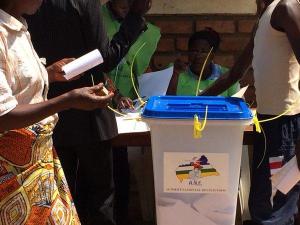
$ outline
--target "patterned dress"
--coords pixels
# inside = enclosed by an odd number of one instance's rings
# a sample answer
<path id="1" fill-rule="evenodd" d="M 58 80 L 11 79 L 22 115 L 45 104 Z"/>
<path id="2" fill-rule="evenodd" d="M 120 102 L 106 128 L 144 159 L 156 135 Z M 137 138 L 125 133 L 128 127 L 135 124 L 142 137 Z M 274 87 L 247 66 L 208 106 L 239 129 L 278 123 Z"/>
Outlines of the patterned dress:
<path id="1" fill-rule="evenodd" d="M 17 225 L 22 224 L 31 225 L 58 224 L 63 225 L 80 224 L 68 186 L 59 160 L 53 147 L 52 140 L 52 132 L 58 117 L 53 115 L 29 127 L 21 129 L 11 130 L 0 134 L 0 225 Z M 48 83 L 48 76 L 46 71 L 39 58 L 35 52 L 32 45 L 25 20 L 21 22 L 0 9 L 0 116 L 4 115 L 12 110 L 19 104 L 32 104 L 47 101 Z"/>
<path id="2" fill-rule="evenodd" d="M 34 225 L 51 224 L 59 224 L 63 225 L 72 224 L 80 224 L 76 212 L 60 162 L 52 146 L 52 133 L 53 125 L 44 125 L 46 126 L 35 125 L 25 129 L 13 130 L 5 133 L 0 136 L 0 224 L 14 225 L 19 224 L 30 224 Z"/>

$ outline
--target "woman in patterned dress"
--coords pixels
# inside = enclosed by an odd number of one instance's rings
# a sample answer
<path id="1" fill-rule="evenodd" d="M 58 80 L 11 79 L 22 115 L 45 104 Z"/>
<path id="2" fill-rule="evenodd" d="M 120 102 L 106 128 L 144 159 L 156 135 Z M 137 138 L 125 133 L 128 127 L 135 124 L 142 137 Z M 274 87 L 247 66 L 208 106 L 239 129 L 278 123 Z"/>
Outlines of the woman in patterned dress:
<path id="1" fill-rule="evenodd" d="M 42 0 L 0 0 L 0 6 L 0 225 L 34 224 L 38 225 L 49 224 L 80 224 L 59 160 L 53 148 L 51 134 L 57 120 L 56 112 L 72 108 L 87 110 L 106 107 L 111 99 L 113 94 L 104 97 L 97 95 L 102 88 L 102 84 L 91 87 L 77 89 L 50 100 L 46 98 L 48 90 L 49 82 L 63 81 L 61 66 L 67 63 L 69 59 L 62 60 L 47 68 L 43 66 L 32 45 L 25 21 L 21 15 L 32 14 L 41 6 Z"/>

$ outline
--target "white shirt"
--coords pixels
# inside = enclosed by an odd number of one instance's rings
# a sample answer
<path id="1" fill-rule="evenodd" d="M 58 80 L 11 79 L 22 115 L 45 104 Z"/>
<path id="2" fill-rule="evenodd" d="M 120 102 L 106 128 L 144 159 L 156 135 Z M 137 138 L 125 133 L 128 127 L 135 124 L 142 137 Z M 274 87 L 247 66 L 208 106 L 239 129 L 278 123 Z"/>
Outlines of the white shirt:
<path id="1" fill-rule="evenodd" d="M 32 104 L 47 101 L 47 94 L 49 86 L 48 79 L 48 75 L 46 70 L 35 51 L 31 42 L 30 35 L 27 29 L 27 25 L 26 21 L 22 19 L 22 22 L 0 9 L 0 116 L 5 114 L 14 109 L 19 104 Z M 51 122 L 55 122 L 57 119 L 57 114 L 40 121 L 44 124 Z"/>
<path id="2" fill-rule="evenodd" d="M 271 16 L 276 6 L 281 0 L 275 0 L 266 10 L 259 22 L 259 26 L 254 40 L 253 63 L 254 75 L 256 92 L 257 108 L 258 113 L 272 115 L 280 115 L 292 106 L 294 108 L 286 115 L 294 115 L 300 113 L 300 100 L 299 83 L 300 67 L 286 34 L 284 32 L 280 32 L 274 29 L 271 25 Z"/>

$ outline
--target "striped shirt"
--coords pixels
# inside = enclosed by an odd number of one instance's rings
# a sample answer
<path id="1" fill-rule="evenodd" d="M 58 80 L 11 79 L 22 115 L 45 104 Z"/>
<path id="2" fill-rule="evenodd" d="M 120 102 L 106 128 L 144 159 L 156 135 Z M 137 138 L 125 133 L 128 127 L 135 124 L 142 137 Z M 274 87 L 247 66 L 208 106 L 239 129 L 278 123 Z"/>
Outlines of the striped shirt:
<path id="1" fill-rule="evenodd" d="M 18 20 L 0 9 L 0 116 L 4 115 L 11 111 L 19 104 L 30 104 L 39 103 L 47 100 L 48 85 L 48 75 L 45 68 L 42 64 L 32 45 L 30 38 L 30 35 L 27 29 L 27 24 L 24 19 Z M 55 115 L 47 118 L 42 121 L 43 124 L 55 121 L 57 116 Z"/>

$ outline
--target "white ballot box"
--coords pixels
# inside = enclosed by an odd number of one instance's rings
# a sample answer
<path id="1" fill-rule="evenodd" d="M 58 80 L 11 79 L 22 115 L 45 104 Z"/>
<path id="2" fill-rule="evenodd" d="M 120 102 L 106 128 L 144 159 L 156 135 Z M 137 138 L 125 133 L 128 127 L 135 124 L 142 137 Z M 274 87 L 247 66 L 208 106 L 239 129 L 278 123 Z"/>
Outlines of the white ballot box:
<path id="1" fill-rule="evenodd" d="M 152 96 L 148 102 L 142 115 L 143 120 L 150 126 L 152 147 L 156 205 L 157 225 L 181 225 L 185 224 L 202 225 L 234 225 L 239 181 L 243 136 L 244 128 L 252 123 L 252 114 L 244 101 L 239 98 L 209 97 L 167 96 Z M 201 138 L 194 138 L 194 116 L 197 115 L 200 119 L 200 128 L 204 123 L 204 118 L 207 109 L 207 120 Z"/>

